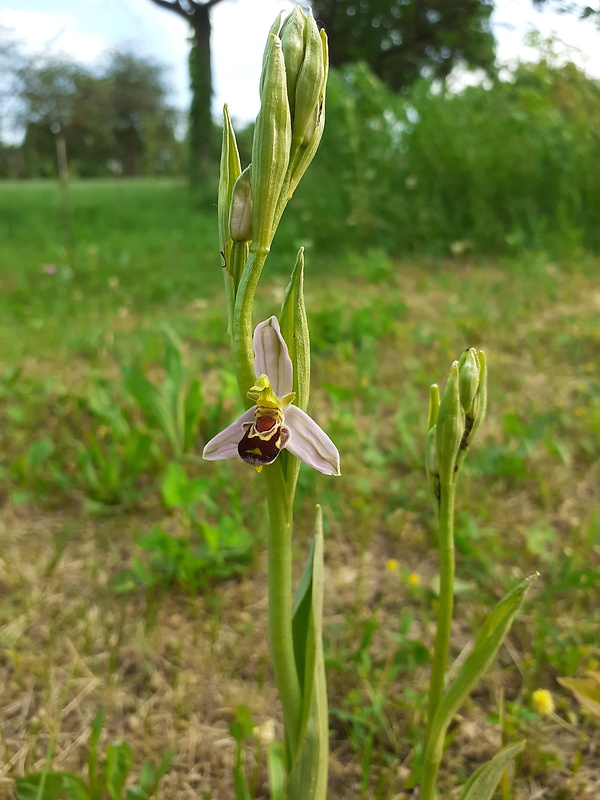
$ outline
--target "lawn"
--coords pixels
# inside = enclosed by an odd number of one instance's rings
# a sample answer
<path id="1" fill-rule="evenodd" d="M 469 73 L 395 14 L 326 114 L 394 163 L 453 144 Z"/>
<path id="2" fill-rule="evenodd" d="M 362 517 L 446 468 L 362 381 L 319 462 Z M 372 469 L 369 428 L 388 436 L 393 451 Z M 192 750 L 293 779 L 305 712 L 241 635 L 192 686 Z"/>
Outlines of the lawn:
<path id="1" fill-rule="evenodd" d="M 199 459 L 204 443 L 242 410 L 229 363 L 214 192 L 192 199 L 184 185 L 173 181 L 73 182 L 70 197 L 71 235 L 66 235 L 58 187 L 50 183 L 0 183 L 0 389 L 2 508 L 0 535 L 0 799 L 14 797 L 14 779 L 49 766 L 85 775 L 91 729 L 101 706 L 106 709 L 99 750 L 122 738 L 132 747 L 134 779 L 148 757 L 157 762 L 173 747 L 173 760 L 159 790 L 164 798 L 231 798 L 238 745 L 245 759 L 254 799 L 268 797 L 264 757 L 269 731 L 281 723 L 267 647 L 265 524 L 260 478 L 242 462 L 207 463 Z M 528 739 L 502 800 L 596 798 L 600 791 L 597 719 L 559 679 L 581 679 L 600 670 L 599 562 L 600 552 L 600 296 L 597 258 L 554 261 L 539 251 L 495 259 L 483 256 L 407 259 L 375 248 L 362 254 L 315 252 L 285 220 L 259 289 L 260 319 L 278 311 L 298 245 L 306 244 L 306 297 L 313 361 L 311 409 L 341 450 L 342 478 L 332 479 L 301 469 L 296 515 L 296 567 L 300 575 L 312 531 L 315 497 L 324 509 L 326 585 L 324 620 L 331 735 L 330 800 L 410 798 L 412 766 L 418 757 L 437 600 L 437 557 L 422 455 L 429 383 L 444 381 L 451 363 L 469 345 L 485 350 L 489 365 L 489 411 L 461 478 L 457 504 L 457 588 L 451 656 L 458 657 L 496 599 L 535 569 L 541 573 L 491 671 L 461 710 L 448 738 L 441 796 L 453 799 L 457 786 L 504 743 Z M 178 440 L 152 412 L 148 382 L 162 388 L 173 378 L 164 353 L 182 361 L 177 387 L 187 406 L 187 426 Z M 545 716 L 531 704 L 533 691 L 551 690 L 557 711 Z"/>

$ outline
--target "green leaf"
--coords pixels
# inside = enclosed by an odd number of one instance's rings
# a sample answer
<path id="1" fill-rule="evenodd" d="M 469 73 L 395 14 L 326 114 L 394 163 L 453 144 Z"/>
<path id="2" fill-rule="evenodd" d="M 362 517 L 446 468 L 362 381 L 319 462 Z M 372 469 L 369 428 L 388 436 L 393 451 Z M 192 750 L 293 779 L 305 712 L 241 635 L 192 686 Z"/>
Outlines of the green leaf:
<path id="1" fill-rule="evenodd" d="M 81 778 L 71 772 L 45 772 L 31 775 L 16 780 L 15 787 L 15 800 L 90 800 L 90 793 Z"/>
<path id="2" fill-rule="evenodd" d="M 285 782 L 285 759 L 284 748 L 281 742 L 274 742 L 270 744 L 267 755 L 267 761 L 269 781 L 270 796 L 271 800 L 284 800 Z"/>
<path id="3" fill-rule="evenodd" d="M 139 786 L 130 787 L 127 791 L 127 800 L 145 800 L 155 795 L 160 781 L 167 772 L 177 752 L 176 748 L 169 748 L 165 752 L 158 767 L 153 760 L 148 760 L 143 763 L 140 772 Z"/>
<path id="4" fill-rule="evenodd" d="M 464 786 L 459 800 L 491 800 L 493 794 L 504 771 L 512 760 L 523 750 L 526 742 L 521 741 L 502 750 L 487 763 L 481 766 L 471 777 Z"/>
<path id="5" fill-rule="evenodd" d="M 164 323 L 162 327 L 165 344 L 165 365 L 166 377 L 164 388 L 174 424 L 177 440 L 177 453 L 178 457 L 184 451 L 185 429 L 184 388 L 185 375 L 182 354 L 182 346 L 178 336 L 170 326 Z"/>
<path id="6" fill-rule="evenodd" d="M 90 785 L 93 798 L 102 792 L 95 791 L 98 783 L 98 747 L 105 716 L 105 708 L 101 707 L 97 713 L 92 726 L 90 737 L 90 750 L 87 761 L 88 767 L 88 775 L 89 787 Z"/>
<path id="7" fill-rule="evenodd" d="M 304 685 L 307 639 L 311 622 L 312 600 L 312 585 L 315 544 L 314 536 L 310 546 L 307 561 L 296 592 L 292 615 L 292 629 L 294 648 L 294 653 L 300 685 Z"/>
<path id="8" fill-rule="evenodd" d="M 481 677 L 491 664 L 502 642 L 507 634 L 531 583 L 539 576 L 537 572 L 530 576 L 501 599 L 499 603 L 493 608 L 485 622 L 475 642 L 473 650 L 463 663 L 455 679 L 445 692 L 435 713 L 426 747 L 425 758 L 425 766 L 429 762 L 439 763 L 447 728 L 458 709 Z"/>
<path id="9" fill-rule="evenodd" d="M 588 678 L 558 678 L 558 682 L 573 693 L 585 711 L 597 717 L 600 717 L 600 672 L 596 671 L 588 671 Z"/>
<path id="10" fill-rule="evenodd" d="M 54 450 L 54 443 L 51 439 L 43 438 L 32 443 L 28 449 L 25 458 L 28 470 L 34 470 L 37 468 L 47 460 Z"/>
<path id="11" fill-rule="evenodd" d="M 321 509 L 318 505 L 314 536 L 306 566 L 299 585 L 295 601 L 292 624 L 296 662 L 302 693 L 302 708 L 298 751 L 292 755 L 292 766 L 288 777 L 287 794 L 291 800 L 325 800 L 327 788 L 328 756 L 328 712 L 322 638 L 323 592 L 323 533 Z"/>
<path id="12" fill-rule="evenodd" d="M 169 462 L 162 480 L 161 489 L 163 501 L 168 508 L 179 508 L 185 506 L 185 499 L 184 494 L 189 481 L 187 474 L 183 466 L 177 462 Z"/>
<path id="13" fill-rule="evenodd" d="M 138 367 L 122 367 L 125 389 L 136 401 L 144 414 L 152 424 L 159 427 L 168 440 L 176 456 L 180 456 L 178 433 L 176 420 L 165 393 L 149 382 Z"/>
<path id="14" fill-rule="evenodd" d="M 193 379 L 190 383 L 185 399 L 184 406 L 185 430 L 185 448 L 187 452 L 193 448 L 197 435 L 203 408 L 203 398 L 201 382 L 197 379 Z"/>
<path id="15" fill-rule="evenodd" d="M 163 323 L 162 328 L 165 345 L 165 369 L 168 380 L 176 387 L 181 387 L 184 379 L 184 374 L 182 354 L 182 345 L 180 339 L 172 328 L 167 323 Z"/>
<path id="16" fill-rule="evenodd" d="M 133 754 L 130 746 L 125 742 L 114 742 L 106 748 L 106 760 L 104 768 L 105 773 L 107 790 L 111 800 L 122 800 L 124 785 L 133 763 Z"/>
<path id="17" fill-rule="evenodd" d="M 485 622 L 477 638 L 472 652 L 466 659 L 450 687 L 446 690 L 436 717 L 447 718 L 448 723 L 472 689 L 491 664 L 498 650 L 509 630 L 516 615 L 519 610 L 526 593 L 533 581 L 540 577 L 537 572 L 523 581 L 516 587 L 504 596 L 492 610 Z"/>
<path id="18" fill-rule="evenodd" d="M 201 478 L 190 480 L 185 469 L 180 462 L 169 462 L 161 483 L 161 490 L 163 502 L 170 508 L 183 508 L 191 514 L 195 505 L 200 501 L 210 500 L 211 482 L 206 478 Z"/>

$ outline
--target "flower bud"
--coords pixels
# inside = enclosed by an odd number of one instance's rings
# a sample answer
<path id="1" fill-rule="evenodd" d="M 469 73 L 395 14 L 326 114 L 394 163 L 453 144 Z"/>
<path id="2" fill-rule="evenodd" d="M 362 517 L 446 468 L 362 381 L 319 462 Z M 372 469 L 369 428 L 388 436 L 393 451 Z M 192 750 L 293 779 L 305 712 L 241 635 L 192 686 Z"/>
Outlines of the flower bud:
<path id="1" fill-rule="evenodd" d="M 288 168 L 291 143 L 291 120 L 287 94 L 287 87 L 284 61 L 280 38 L 271 34 L 265 51 L 264 66 L 261 81 L 261 108 L 257 117 L 252 148 L 252 166 L 253 239 L 259 248 L 269 249 L 274 231 L 275 221 L 275 212 Z"/>
<path id="2" fill-rule="evenodd" d="M 297 78 L 305 56 L 305 48 L 307 19 L 300 6 L 295 6 L 294 10 L 286 19 L 281 29 L 280 35 L 284 57 L 286 74 L 288 99 L 291 113 L 293 118 L 295 107 L 295 99 Z"/>
<path id="3" fill-rule="evenodd" d="M 252 238 L 252 196 L 251 173 L 251 164 L 241 174 L 234 185 L 231 200 L 229 219 L 229 232 L 230 238 L 234 241 L 250 241 Z"/>
<path id="4" fill-rule="evenodd" d="M 460 467 L 473 440 L 475 434 L 485 415 L 487 399 L 487 371 L 485 357 L 483 351 L 478 353 L 473 347 L 461 355 L 460 364 L 460 392 L 461 404 L 465 412 L 465 429 L 461 440 L 457 462 Z"/>
<path id="5" fill-rule="evenodd" d="M 466 415 L 470 412 L 479 384 L 479 364 L 475 348 L 470 348 L 462 354 L 459 360 L 459 391 L 461 404 Z"/>
<path id="6" fill-rule="evenodd" d="M 294 139 L 290 162 L 290 169 L 289 196 L 291 196 L 314 157 L 318 148 L 323 133 L 325 120 L 325 92 L 328 70 L 328 43 L 325 31 L 321 29 L 319 36 L 321 51 L 321 61 L 324 72 L 320 91 L 315 103 L 311 105 L 312 101 L 311 97 L 312 91 L 308 85 L 309 67 L 303 78 L 302 86 L 297 85 L 295 102 Z"/>
<path id="7" fill-rule="evenodd" d="M 306 18 L 304 59 L 297 75 L 292 133 L 294 144 L 308 143 L 313 136 L 316 125 L 318 112 L 321 104 L 324 87 L 326 69 L 324 61 L 324 50 L 320 34 L 310 9 Z"/>
<path id="8" fill-rule="evenodd" d="M 456 466 L 456 460 L 460 445 L 465 429 L 465 415 L 460 402 L 459 385 L 459 365 L 456 361 L 452 364 L 449 377 L 441 399 L 436 426 L 436 436 L 440 481 L 442 485 L 449 486 L 453 483 Z"/>
<path id="9" fill-rule="evenodd" d="M 262 98 L 265 79 L 265 67 L 270 50 L 271 36 L 278 36 L 281 26 L 281 18 L 283 13 L 281 10 L 277 16 L 270 29 L 263 55 L 261 70 L 261 74 L 259 82 L 259 96 Z"/>

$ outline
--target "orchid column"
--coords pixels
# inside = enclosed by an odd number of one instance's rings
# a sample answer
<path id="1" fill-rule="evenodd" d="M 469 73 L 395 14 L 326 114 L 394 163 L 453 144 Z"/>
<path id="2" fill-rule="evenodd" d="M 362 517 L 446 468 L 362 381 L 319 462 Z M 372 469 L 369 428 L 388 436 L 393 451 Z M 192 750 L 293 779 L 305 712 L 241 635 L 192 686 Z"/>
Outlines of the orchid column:
<path id="1" fill-rule="evenodd" d="M 323 545 L 321 517 L 318 506 L 314 537 L 306 567 L 292 606 L 292 510 L 300 461 L 327 475 L 340 475 L 338 450 L 327 435 L 307 413 L 310 384 L 310 348 L 303 294 L 304 258 L 302 249 L 298 254 L 279 317 L 272 316 L 254 329 L 253 306 L 255 291 L 281 215 L 318 147 L 324 126 L 324 102 L 328 60 L 326 33 L 319 31 L 309 10 L 307 17 L 298 6 L 281 26 L 279 17 L 271 29 L 264 55 L 260 86 L 261 106 L 255 126 L 251 165 L 242 171 L 233 129 L 225 108 L 219 195 L 219 232 L 223 258 L 231 352 L 239 388 L 247 411 L 206 445 L 203 456 L 209 460 L 238 457 L 263 474 L 269 512 L 268 562 L 269 628 L 273 664 L 283 712 L 285 734 L 283 746 L 273 747 L 268 757 L 272 796 L 292 800 L 325 800 L 327 789 L 328 739 L 327 700 L 322 645 Z"/>

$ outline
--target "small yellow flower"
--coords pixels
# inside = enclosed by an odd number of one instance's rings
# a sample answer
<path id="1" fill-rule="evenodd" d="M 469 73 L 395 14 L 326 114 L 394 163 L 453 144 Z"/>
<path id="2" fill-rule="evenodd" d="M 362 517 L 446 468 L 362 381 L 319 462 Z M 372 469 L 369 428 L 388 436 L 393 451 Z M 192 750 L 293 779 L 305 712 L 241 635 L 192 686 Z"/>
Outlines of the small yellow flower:
<path id="1" fill-rule="evenodd" d="M 410 573 L 408 576 L 407 580 L 409 585 L 413 587 L 416 587 L 420 586 L 421 582 L 421 577 L 419 574 L 415 573 Z"/>
<path id="2" fill-rule="evenodd" d="M 543 689 L 538 689 L 532 693 L 532 703 L 535 710 L 542 716 L 548 716 L 554 713 L 555 709 L 555 705 L 551 692 Z"/>
<path id="3" fill-rule="evenodd" d="M 387 571 L 394 572 L 398 570 L 399 568 L 399 562 L 395 559 L 389 559 L 386 563 L 386 567 Z"/>

